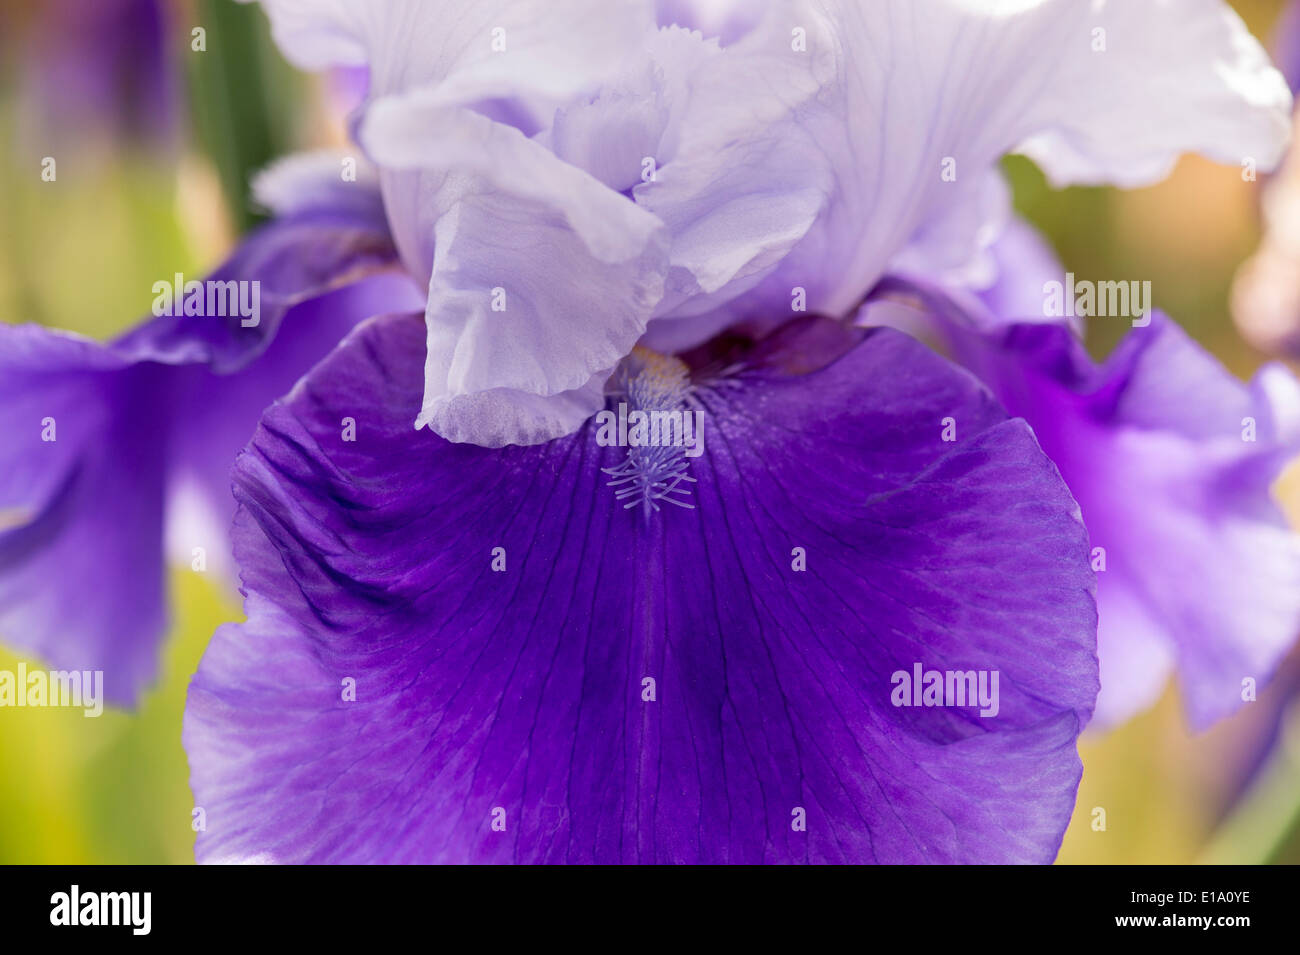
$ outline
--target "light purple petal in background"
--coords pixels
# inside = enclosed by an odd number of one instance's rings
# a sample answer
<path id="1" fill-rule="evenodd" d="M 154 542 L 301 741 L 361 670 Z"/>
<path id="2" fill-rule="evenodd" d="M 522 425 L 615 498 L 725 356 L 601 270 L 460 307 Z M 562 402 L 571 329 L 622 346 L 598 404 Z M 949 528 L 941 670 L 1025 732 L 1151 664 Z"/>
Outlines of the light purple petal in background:
<path id="1" fill-rule="evenodd" d="M 1287 4 L 1274 29 L 1270 45 L 1272 55 L 1279 69 L 1283 74 L 1293 94 L 1300 88 L 1300 4 L 1292 0 Z"/>
<path id="2" fill-rule="evenodd" d="M 1117 724 L 1151 703 L 1163 687 L 1172 663 L 1192 725 L 1202 729 L 1241 706 L 1245 678 L 1263 686 L 1300 631 L 1300 545 L 1271 492 L 1271 485 L 1300 446 L 1274 431 L 1275 399 L 1296 407 L 1295 382 L 1269 394 L 1268 385 L 1282 370 L 1267 371 L 1251 391 L 1239 383 L 1170 321 L 1157 314 L 1148 328 L 1135 328 L 1105 365 L 1095 366 L 1069 332 L 1052 326 L 1013 329 L 990 355 L 989 380 L 1012 414 L 1024 415 L 1080 502 L 1094 547 L 1106 548 L 1106 571 L 1098 575 L 1102 690 L 1097 714 L 1100 725 Z"/>
<path id="3" fill-rule="evenodd" d="M 1079 315 L 1061 316 L 1051 314 L 1046 305 L 1049 283 L 1065 284 L 1066 270 L 1045 238 L 1023 220 L 1012 218 L 989 251 L 996 277 L 993 282 L 979 289 L 979 297 L 998 324 L 1011 323 L 1021 324 L 1043 322 L 1065 325 L 1080 334 L 1083 320 Z"/>
<path id="4" fill-rule="evenodd" d="M 238 543 L 249 621 L 218 630 L 191 687 L 184 733 L 196 799 L 208 821 L 196 847 L 199 861 L 1051 861 L 1071 811 L 1080 770 L 1073 741 L 1096 695 L 1093 582 L 1075 504 L 1022 423 L 1008 420 L 975 381 L 903 336 L 885 329 L 853 345 L 843 328 L 830 361 L 817 320 L 792 327 L 751 352 L 725 353 L 726 378 L 699 371 L 706 449 L 691 465 L 693 509 L 625 510 L 605 481 L 626 452 L 596 444 L 593 427 L 539 446 L 486 449 L 409 431 L 422 389 L 424 325 L 408 317 L 368 322 L 267 416 L 236 470 Z M 1000 671 L 1000 712 L 891 706 L 892 673 L 916 664 Z M 356 417 L 357 441 L 340 440 L 340 416 Z M 943 416 L 958 421 L 956 441 L 941 440 Z"/>
<path id="5" fill-rule="evenodd" d="M 132 703 L 153 675 L 164 622 L 164 541 L 182 563 L 219 574 L 230 572 L 228 530 L 233 504 L 229 488 L 229 468 L 267 404 L 286 392 L 359 321 L 372 315 L 421 308 L 420 290 L 398 271 L 376 195 L 368 219 L 355 208 L 328 213 L 303 201 L 298 214 L 273 222 L 249 237 L 211 278 L 262 283 L 262 316 L 257 327 L 242 328 L 239 316 L 163 316 L 150 319 L 115 342 L 103 344 L 34 326 L 0 326 L 0 422 L 7 437 L 0 452 L 0 639 L 59 667 L 104 669 L 107 695 L 113 703 Z M 44 419 L 54 418 L 56 441 L 43 441 Z"/>
<path id="6" fill-rule="evenodd" d="M 1012 415 L 1024 416 L 1078 499 L 1094 548 L 1104 548 L 1105 569 L 1098 574 L 1099 648 L 1102 687 L 1095 722 L 1103 727 L 1120 723 L 1153 703 L 1174 671 L 1192 724 L 1200 729 L 1235 711 L 1242 703 L 1243 679 L 1263 686 L 1300 631 L 1300 545 L 1270 488 L 1299 447 L 1300 384 L 1281 366 L 1265 366 L 1249 387 L 1239 382 L 1165 316 L 1154 312 L 1149 327 L 1133 328 L 1107 362 L 1096 364 L 1073 333 L 1058 323 L 999 327 L 956 306 L 952 298 L 921 289 L 920 294 L 959 358 L 989 384 Z"/>
<path id="7" fill-rule="evenodd" d="M 306 164 L 289 169 L 262 181 L 264 201 L 289 213 L 244 236 L 228 260 L 202 281 L 257 283 L 258 315 L 183 315 L 179 307 L 141 323 L 112 343 L 113 351 L 133 361 L 152 361 L 170 364 L 207 364 L 220 373 L 236 371 L 255 359 L 274 338 L 283 315 L 297 303 L 379 271 L 396 268 L 396 255 L 375 185 L 362 180 L 339 187 L 323 187 L 320 167 Z M 251 288 L 240 289 L 241 301 L 251 301 Z M 174 275 L 159 280 L 175 285 Z"/>
<path id="8" fill-rule="evenodd" d="M 30 326 L 0 326 L 0 552 L 0 639 L 59 668 L 102 669 L 107 700 L 127 703 L 154 672 L 157 641 L 164 622 L 161 575 L 165 428 L 160 428 L 156 396 L 169 370 L 160 366 L 131 366 L 95 342 Z"/>
<path id="9" fill-rule="evenodd" d="M 944 283 L 925 267 L 924 259 L 912 259 L 916 271 L 892 273 L 877 286 L 859 313 L 857 323 L 865 326 L 886 325 L 916 334 L 933 325 L 934 315 L 919 315 L 914 304 L 903 302 L 918 289 L 933 291 L 951 306 L 942 310 L 960 328 L 994 332 L 1019 324 L 1047 323 L 1066 327 L 1081 335 L 1084 319 L 1077 315 L 1059 315 L 1047 307 L 1051 282 L 1060 290 L 1067 281 L 1065 269 L 1044 237 L 1025 221 L 1013 216 L 987 251 L 993 281 L 973 289 L 961 283 Z M 946 326 L 938 330 L 944 333 L 951 330 Z"/>

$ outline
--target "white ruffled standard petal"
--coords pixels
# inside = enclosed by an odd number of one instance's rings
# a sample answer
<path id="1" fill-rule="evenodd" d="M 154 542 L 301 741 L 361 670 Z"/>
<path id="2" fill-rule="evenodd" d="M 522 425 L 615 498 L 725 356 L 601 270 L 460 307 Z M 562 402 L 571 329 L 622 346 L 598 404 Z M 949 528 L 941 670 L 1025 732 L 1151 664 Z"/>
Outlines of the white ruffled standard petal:
<path id="1" fill-rule="evenodd" d="M 578 392 L 621 357 L 643 331 L 657 348 L 688 349 L 740 318 L 780 322 L 795 309 L 846 316 L 887 270 L 985 287 L 993 279 L 988 248 L 1007 216 L 995 165 L 1005 153 L 1023 149 L 1057 182 L 1148 183 L 1187 150 L 1264 170 L 1275 164 L 1289 137 L 1290 93 L 1260 47 L 1221 0 L 872 0 L 792 0 L 738 13 L 741 6 L 676 0 L 659 8 L 692 25 L 720 31 L 714 39 L 680 29 L 656 29 L 651 2 L 499 0 L 470 4 L 407 0 L 265 0 L 280 43 L 299 64 L 364 60 L 372 69 L 374 97 L 359 127 L 363 145 L 380 166 L 385 204 L 402 258 L 421 281 L 431 275 L 429 376 L 421 422 L 480 441 L 455 423 L 456 407 L 492 406 L 486 395 L 519 396 L 494 417 L 497 441 L 548 433 L 564 415 L 532 428 L 516 416 L 537 400 Z M 654 176 L 638 182 L 637 159 L 654 159 Z M 505 311 L 492 311 L 495 290 L 505 290 Z"/>
<path id="2" fill-rule="evenodd" d="M 293 63 L 305 69 L 320 70 L 333 65 L 370 65 L 373 95 L 385 95 L 437 84 L 448 98 L 464 103 L 498 97 L 516 97 L 527 103 L 563 100 L 589 85 L 591 77 L 619 69 L 629 48 L 653 28 L 653 9 L 649 0 L 565 0 L 559 3 L 519 0 L 262 0 L 278 46 Z"/>
<path id="3" fill-rule="evenodd" d="M 1279 163 L 1290 137 L 1291 95 L 1284 78 L 1235 12 L 1221 0 L 1118 0 L 1089 4 L 1057 0 L 1056 8 L 1078 7 L 1076 17 L 1050 29 L 1044 13 L 1032 27 L 1044 40 L 1027 66 L 1045 80 L 1044 94 L 1025 118 L 1034 131 L 1019 149 L 1039 163 L 1054 184 L 1109 183 L 1130 187 L 1148 184 L 1167 175 L 1180 153 L 1195 152 L 1231 166 L 1250 162 L 1263 171 Z"/>
<path id="4" fill-rule="evenodd" d="M 668 240 L 657 218 L 577 167 L 566 164 L 520 131 L 463 108 L 448 108 L 421 93 L 376 102 L 359 128 L 362 142 L 386 170 L 396 190 L 413 190 L 418 199 L 418 216 L 428 229 L 427 242 L 406 255 L 432 256 L 427 310 L 428 342 L 425 396 L 418 423 L 450 439 L 494 446 L 537 443 L 571 431 L 600 406 L 599 385 L 643 333 L 652 308 L 662 295 Z"/>
<path id="5" fill-rule="evenodd" d="M 1234 165 L 1248 158 L 1263 170 L 1276 163 L 1288 139 L 1290 96 L 1282 79 L 1236 15 L 1218 0 L 1176 5 L 1160 0 L 1085 3 L 1077 0 L 911 0 L 829 4 L 808 2 L 779 5 L 705 68 L 730 75 L 728 82 L 702 83 L 697 111 L 709 109 L 710 89 L 749 85 L 767 90 L 771 104 L 786 104 L 785 111 L 736 110 L 734 97 L 714 97 L 711 109 L 719 125 L 741 114 L 757 124 L 746 136 L 728 132 L 731 176 L 762 180 L 769 140 L 781 141 L 784 156 L 804 143 L 805 183 L 833 183 L 833 195 L 806 233 L 737 313 L 789 299 L 794 286 L 806 289 L 808 309 L 840 315 L 854 306 L 893 260 L 916 241 L 944 250 L 944 271 L 962 271 L 962 237 L 969 256 L 978 256 L 989 237 L 971 218 L 988 189 L 988 174 L 1001 155 L 1021 148 L 1038 160 L 1057 183 L 1107 181 L 1133 186 L 1160 177 L 1181 152 L 1196 151 Z M 680 160 L 708 163 L 708 122 L 689 124 L 701 139 Z M 647 201 L 667 222 L 681 216 Z M 698 208 L 709 201 L 704 191 L 693 197 Z"/>

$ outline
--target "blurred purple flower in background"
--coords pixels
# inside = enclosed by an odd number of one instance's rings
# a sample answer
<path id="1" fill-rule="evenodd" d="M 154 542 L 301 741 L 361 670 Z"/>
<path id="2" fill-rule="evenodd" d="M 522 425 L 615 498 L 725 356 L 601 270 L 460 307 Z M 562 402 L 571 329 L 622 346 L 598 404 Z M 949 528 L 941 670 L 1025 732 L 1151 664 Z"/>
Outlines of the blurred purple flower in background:
<path id="1" fill-rule="evenodd" d="M 11 50 L 24 80 L 18 123 L 34 141 L 75 138 L 80 149 L 96 134 L 158 146 L 172 139 L 179 125 L 181 85 L 165 39 L 169 26 L 169 5 L 158 0 L 96 0 L 95 4 L 75 0 L 43 0 L 39 3 L 7 3 L 6 17 L 32 19 L 32 27 L 12 30 L 11 37 L 26 37 L 24 48 Z"/>

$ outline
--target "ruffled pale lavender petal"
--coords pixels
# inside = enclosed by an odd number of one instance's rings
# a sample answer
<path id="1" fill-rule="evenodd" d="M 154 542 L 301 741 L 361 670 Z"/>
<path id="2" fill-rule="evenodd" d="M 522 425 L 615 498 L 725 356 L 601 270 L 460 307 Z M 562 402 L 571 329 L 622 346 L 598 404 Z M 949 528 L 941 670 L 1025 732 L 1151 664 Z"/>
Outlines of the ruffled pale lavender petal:
<path id="1" fill-rule="evenodd" d="M 378 171 L 369 160 L 350 151 L 335 149 L 322 149 L 283 156 L 258 172 L 251 183 L 253 203 L 281 221 L 294 216 L 328 212 L 341 219 L 348 216 L 357 230 L 372 230 L 382 237 L 389 233 L 378 180 Z"/>
<path id="2" fill-rule="evenodd" d="M 392 147 L 418 142 L 429 172 L 422 172 L 405 163 L 383 173 L 383 187 L 393 234 L 410 271 L 425 282 L 433 268 L 433 229 L 450 204 L 444 185 L 448 164 L 440 155 L 440 147 L 455 148 L 459 142 L 440 128 L 440 114 L 453 121 L 461 108 L 474 107 L 497 122 L 516 124 L 527 136 L 549 125 L 556 109 L 576 96 L 596 90 L 604 78 L 618 73 L 653 27 L 653 9 L 648 0 L 585 0 L 544 6 L 530 0 L 492 0 L 468 5 L 450 0 L 392 0 L 382 3 L 348 4 L 327 0 L 268 0 L 264 3 L 278 44 L 292 61 L 310 70 L 335 65 L 369 65 L 371 99 L 390 110 L 414 99 L 420 110 Z M 539 181 L 546 177 L 520 167 L 513 173 L 518 182 Z M 371 153 L 388 144 L 371 138 Z"/>
<path id="3" fill-rule="evenodd" d="M 1097 707 L 1098 726 L 1116 725 L 1152 703 L 1174 672 L 1192 724 L 1201 729 L 1241 706 L 1245 679 L 1262 687 L 1300 631 L 1300 539 L 1290 528 L 1270 488 L 1290 458 L 1300 451 L 1300 384 L 1281 366 L 1265 366 L 1249 387 L 1237 381 L 1172 322 L 1157 312 L 1147 328 L 1134 328 L 1105 363 L 1095 364 L 1074 335 L 1061 325 L 1020 325 L 978 334 L 970 329 L 991 326 L 938 293 L 913 287 L 940 322 L 957 356 L 986 381 L 1012 414 L 1024 416 L 1078 499 L 1094 547 L 1104 549 L 1104 570 L 1098 574 L 1099 646 L 1102 688 Z M 902 294 L 903 288 L 886 284 L 883 291 Z"/>
<path id="4" fill-rule="evenodd" d="M 1042 26 L 1055 14 L 1066 31 L 1041 31 L 1031 68 L 1053 78 L 1050 94 L 1036 103 L 1027 120 L 1038 127 L 1021 146 L 1056 185 L 1109 182 L 1128 187 L 1147 184 L 1167 175 L 1181 152 L 1195 152 L 1236 167 L 1248 158 L 1267 170 L 1279 163 L 1290 140 L 1291 97 L 1285 80 L 1235 11 L 1221 0 L 1191 0 L 1173 6 L 1163 0 L 1115 0 L 1087 5 L 1060 0 L 1030 14 Z"/>
<path id="5" fill-rule="evenodd" d="M 1025 150 L 1059 183 L 1109 181 L 1132 186 L 1164 176 L 1179 152 L 1196 151 L 1235 165 L 1249 157 L 1265 169 L 1278 162 L 1289 136 L 1290 93 L 1238 17 L 1220 0 L 1203 0 L 1176 8 L 1157 0 L 1097 4 L 1071 0 L 1008 4 L 988 0 L 898 0 L 898 2 L 780 4 L 697 70 L 692 105 L 681 147 L 656 183 L 637 196 L 664 219 L 681 218 L 696 223 L 713 213 L 734 219 L 736 207 L 728 202 L 715 211 L 710 190 L 685 188 L 690 180 L 746 183 L 754 195 L 781 194 L 793 183 L 812 188 L 834 186 L 815 221 L 757 287 L 749 273 L 733 291 L 745 293 L 726 309 L 734 316 L 789 309 L 794 288 L 804 289 L 807 309 L 839 315 L 854 307 L 885 270 L 915 270 L 915 259 L 927 259 L 927 273 L 959 274 L 978 266 L 998 219 L 1006 215 L 988 196 L 992 165 L 1005 152 Z M 665 321 L 700 313 L 691 303 L 660 316 Z M 786 171 L 803 145 L 802 172 L 792 181 Z M 703 288 L 716 315 L 719 292 Z M 733 128 L 741 115 L 751 124 L 739 134 Z M 772 228 L 790 229 L 789 218 Z"/>
<path id="6" fill-rule="evenodd" d="M 1064 283 L 1066 270 L 1045 238 L 1026 222 L 1013 217 L 988 252 L 993 262 L 994 281 L 979 289 L 978 295 L 996 324 L 1047 322 L 1066 325 L 1078 333 L 1082 332 L 1082 318 L 1077 315 L 1063 316 L 1051 315 L 1045 305 L 1049 283 Z"/>
<path id="7" fill-rule="evenodd" d="M 830 322 L 803 322 L 750 350 L 704 356 L 733 370 L 695 393 L 705 414 L 705 453 L 691 465 L 693 509 L 625 510 L 604 481 L 625 452 L 596 444 L 594 427 L 543 445 L 488 450 L 409 431 L 421 395 L 423 325 L 412 317 L 369 321 L 267 416 L 234 475 L 241 508 L 236 527 L 249 622 L 218 631 L 192 684 L 184 732 L 196 801 L 207 816 L 196 850 L 200 861 L 1050 861 L 1069 817 L 1080 770 L 1073 743 L 1096 695 L 1093 582 L 1075 504 L 1022 422 L 1010 421 L 974 381 L 905 337 L 886 329 L 855 342 Z M 892 706 L 892 673 L 925 667 L 1000 670 L 1000 712 Z M 339 440 L 340 416 L 356 417 L 357 441 Z M 943 416 L 957 421 L 956 441 L 942 441 Z"/>
<path id="8" fill-rule="evenodd" d="M 353 5 L 330 0 L 265 0 L 277 40 L 304 67 L 366 63 L 372 68 L 372 97 L 358 121 L 359 141 L 378 164 L 396 243 L 413 275 L 429 278 L 430 367 L 420 421 L 445 437 L 493 445 L 544 440 L 578 421 L 566 412 L 574 392 L 624 354 L 630 328 L 645 325 L 652 347 L 672 350 L 697 346 L 737 319 L 761 315 L 781 320 L 801 310 L 843 317 L 890 267 L 985 286 L 992 277 L 988 249 L 1008 212 L 995 161 L 1018 147 L 1030 152 L 1057 181 L 1147 182 L 1162 175 L 1181 151 L 1196 150 L 1233 164 L 1248 156 L 1261 169 L 1277 161 L 1288 135 L 1289 92 L 1240 21 L 1220 0 L 1201 0 L 1176 12 L 1158 0 L 1087 4 L 1069 0 L 1010 5 L 992 0 L 884 0 L 871 4 L 801 0 L 746 10 L 732 4 L 568 3 L 555 6 L 521 0 L 464 5 L 412 0 Z M 521 231 L 518 220 L 478 201 L 487 189 L 529 213 L 536 231 L 519 239 L 556 253 L 546 265 L 607 304 L 594 310 L 586 299 L 567 313 L 561 337 L 533 261 L 501 237 Z M 512 281 L 525 289 L 526 314 L 501 331 L 493 296 Z M 633 248 L 612 256 L 594 224 L 607 217 Z M 711 39 L 655 19 L 654 15 L 720 33 Z M 668 234 L 666 262 L 660 253 L 654 222 Z"/>
<path id="9" fill-rule="evenodd" d="M 647 0 L 569 0 L 561 4 L 544 4 L 531 0 L 483 0 L 470 5 L 452 0 L 383 0 L 374 3 L 345 0 L 262 0 L 276 41 L 289 59 L 303 69 L 318 70 L 337 65 L 371 67 L 370 92 L 376 97 L 437 86 L 448 101 L 463 104 L 515 98 L 523 108 L 546 110 L 590 87 L 591 77 L 618 71 L 627 51 L 653 23 L 653 4 Z"/>
<path id="10" fill-rule="evenodd" d="M 417 170 L 421 190 L 435 193 L 426 241 L 434 256 L 427 303 L 428 340 L 424 401 L 416 422 L 452 440 L 495 446 L 536 443 L 571 432 L 600 407 L 599 387 L 614 365 L 633 348 L 662 292 L 668 240 L 658 219 L 576 166 L 569 165 L 513 128 L 466 109 L 446 110 L 417 94 L 380 101 L 367 113 L 359 135 L 387 169 Z M 591 397 L 566 411 L 584 393 Z"/>

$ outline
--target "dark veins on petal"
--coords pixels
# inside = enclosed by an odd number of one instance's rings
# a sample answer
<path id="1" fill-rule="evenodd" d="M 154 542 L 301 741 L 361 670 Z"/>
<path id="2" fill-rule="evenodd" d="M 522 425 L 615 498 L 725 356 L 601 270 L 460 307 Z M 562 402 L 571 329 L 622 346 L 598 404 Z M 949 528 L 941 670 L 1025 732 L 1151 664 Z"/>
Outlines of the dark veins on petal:
<path id="1" fill-rule="evenodd" d="M 1074 743 L 1097 694 L 1093 581 L 1077 507 L 1022 421 L 1010 420 L 972 378 L 892 330 L 856 334 L 818 318 L 793 323 L 760 343 L 729 337 L 681 357 L 693 374 L 690 401 L 704 412 L 704 453 L 690 462 L 692 508 L 626 509 L 606 484 L 628 449 L 598 444 L 595 424 L 547 445 L 493 449 L 453 444 L 410 428 L 420 405 L 424 331 L 417 317 L 369 321 L 271 411 L 236 468 L 236 550 L 243 569 L 249 622 L 219 630 L 192 684 L 184 733 L 197 803 L 207 811 L 199 860 L 388 861 L 1051 861 L 1071 812 L 1080 769 Z M 1001 700 L 996 717 L 969 707 L 893 706 L 891 675 L 914 668 L 999 671 Z M 355 441 L 344 438 L 343 419 L 355 420 Z"/>

